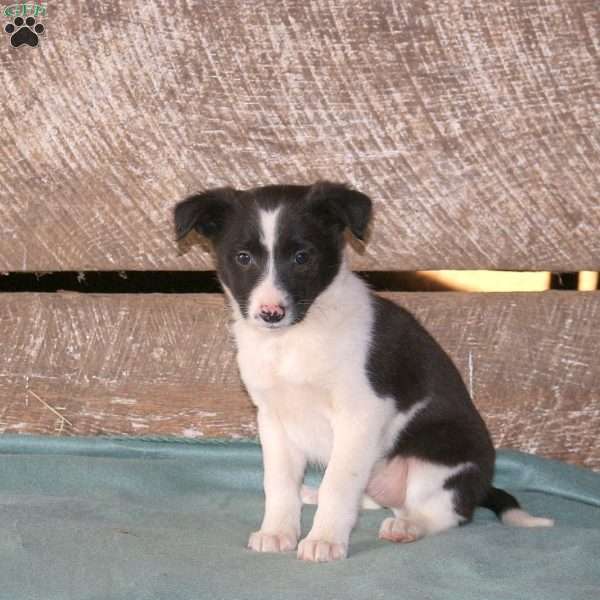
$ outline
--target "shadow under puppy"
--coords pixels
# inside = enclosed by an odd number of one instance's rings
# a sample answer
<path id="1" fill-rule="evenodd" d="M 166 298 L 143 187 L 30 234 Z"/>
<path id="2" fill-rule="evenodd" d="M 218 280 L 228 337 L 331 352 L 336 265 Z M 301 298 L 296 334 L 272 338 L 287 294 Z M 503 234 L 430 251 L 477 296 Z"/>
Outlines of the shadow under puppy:
<path id="1" fill-rule="evenodd" d="M 368 196 L 337 183 L 318 182 L 311 186 L 273 185 L 242 191 L 229 188 L 214 189 L 191 197 L 176 205 L 174 215 L 178 239 L 195 229 L 213 242 L 219 278 L 231 304 L 239 370 L 257 411 L 264 466 L 265 515 L 260 530 L 250 535 L 249 548 L 263 553 L 295 550 L 299 538 L 302 500 L 319 503 L 311 530 L 298 546 L 298 558 L 323 562 L 346 557 L 350 534 L 361 504 L 390 507 L 395 515 L 382 521 L 379 537 L 396 542 L 410 542 L 469 521 L 477 505 L 492 509 L 505 523 L 521 526 L 550 526 L 553 521 L 529 516 L 511 495 L 492 486 L 495 454 L 488 430 L 472 402 L 457 369 L 442 348 L 404 308 L 371 293 L 365 283 L 348 269 L 344 256 L 344 233 L 347 227 L 357 239 L 363 239 L 373 208 Z M 319 491 L 302 488 L 304 472 L 309 461 L 327 465 Z"/>

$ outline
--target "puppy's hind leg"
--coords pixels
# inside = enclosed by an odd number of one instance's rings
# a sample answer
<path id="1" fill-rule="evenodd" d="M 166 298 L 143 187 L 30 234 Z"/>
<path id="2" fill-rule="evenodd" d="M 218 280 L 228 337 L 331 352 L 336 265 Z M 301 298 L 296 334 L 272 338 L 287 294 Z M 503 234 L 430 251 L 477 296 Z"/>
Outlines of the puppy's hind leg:
<path id="1" fill-rule="evenodd" d="M 393 508 L 395 516 L 385 519 L 382 523 L 379 533 L 380 538 L 399 543 L 413 542 L 427 535 L 432 535 L 454 527 L 470 519 L 475 505 L 475 499 L 461 498 L 461 502 L 457 504 L 457 494 L 461 494 L 462 490 L 457 488 L 458 481 L 454 478 L 464 470 L 471 470 L 474 466 L 470 464 L 462 464 L 455 467 L 448 467 L 410 458 L 410 463 L 407 484 L 406 497 L 403 507 Z M 464 506 L 465 511 L 457 512 L 457 506 Z"/>
<path id="2" fill-rule="evenodd" d="M 427 535 L 431 535 L 451 528 L 461 523 L 461 517 L 455 512 L 453 504 L 453 493 L 447 490 L 441 490 L 421 505 L 418 509 L 410 510 L 406 508 L 394 509 L 394 517 L 389 517 L 382 522 L 379 532 L 379 538 L 398 543 L 406 543 L 413 542 Z"/>

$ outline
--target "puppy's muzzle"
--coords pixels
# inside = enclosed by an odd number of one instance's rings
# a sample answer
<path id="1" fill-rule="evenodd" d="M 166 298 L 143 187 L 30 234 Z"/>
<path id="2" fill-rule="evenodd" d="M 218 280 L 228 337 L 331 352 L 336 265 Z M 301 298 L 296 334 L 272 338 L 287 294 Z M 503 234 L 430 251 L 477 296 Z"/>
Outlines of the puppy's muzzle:
<path id="1" fill-rule="evenodd" d="M 278 304 L 264 304 L 260 306 L 260 310 L 259 317 L 265 322 L 271 324 L 277 323 L 281 321 L 285 316 L 286 311 L 284 307 Z"/>

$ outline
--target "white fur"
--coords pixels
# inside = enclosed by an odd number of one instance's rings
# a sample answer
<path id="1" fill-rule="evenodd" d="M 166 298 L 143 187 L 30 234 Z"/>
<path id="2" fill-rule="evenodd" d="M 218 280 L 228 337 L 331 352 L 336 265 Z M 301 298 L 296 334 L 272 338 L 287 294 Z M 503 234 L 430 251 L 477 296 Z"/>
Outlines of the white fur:
<path id="1" fill-rule="evenodd" d="M 393 404 L 376 399 L 366 376 L 365 365 L 373 317 L 368 292 L 361 281 L 344 268 L 332 284 L 314 303 L 305 319 L 292 327 L 272 331 L 257 327 L 251 322 L 238 318 L 232 326 L 238 348 L 238 363 L 242 377 L 258 410 L 267 408 L 277 414 L 290 441 L 305 453 L 309 460 L 327 464 L 333 451 L 333 431 L 336 419 L 347 419 L 359 428 L 363 413 L 368 412 L 368 418 L 380 423 L 380 431 L 394 415 Z"/>
<path id="2" fill-rule="evenodd" d="M 248 302 L 248 316 L 255 321 L 257 325 L 273 330 L 274 325 L 268 325 L 260 318 L 261 306 L 266 305 L 280 305 L 285 307 L 289 304 L 286 292 L 277 285 L 274 256 L 274 250 L 277 237 L 277 225 L 280 208 L 270 211 L 260 211 L 260 241 L 267 251 L 267 264 L 262 278 L 250 295 Z M 288 310 L 285 316 L 275 327 L 284 327 L 290 324 L 294 317 Z"/>
<path id="3" fill-rule="evenodd" d="M 532 516 L 522 509 L 512 509 L 503 513 L 501 519 L 504 524 L 517 527 L 551 527 L 555 524 L 553 519 Z"/>

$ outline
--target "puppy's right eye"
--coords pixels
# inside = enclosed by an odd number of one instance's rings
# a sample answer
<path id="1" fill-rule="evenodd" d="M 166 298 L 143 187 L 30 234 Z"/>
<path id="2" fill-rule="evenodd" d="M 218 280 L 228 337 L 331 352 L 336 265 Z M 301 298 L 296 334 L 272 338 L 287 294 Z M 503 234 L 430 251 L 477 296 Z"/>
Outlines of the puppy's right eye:
<path id="1" fill-rule="evenodd" d="M 236 256 L 236 260 L 240 265 L 244 266 L 248 266 L 251 262 L 252 261 L 252 257 L 249 252 L 244 251 L 240 251 L 242 252 L 238 252 Z"/>
<path id="2" fill-rule="evenodd" d="M 309 256 L 308 252 L 304 251 L 299 251 L 295 254 L 294 258 L 294 262 L 298 265 L 304 265 L 308 262 L 309 258 Z"/>

